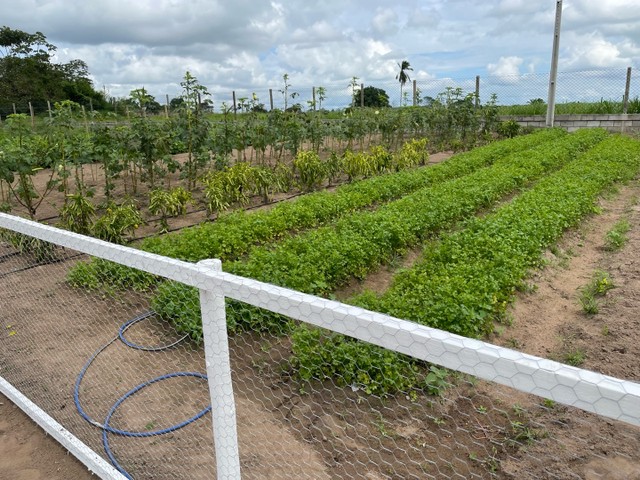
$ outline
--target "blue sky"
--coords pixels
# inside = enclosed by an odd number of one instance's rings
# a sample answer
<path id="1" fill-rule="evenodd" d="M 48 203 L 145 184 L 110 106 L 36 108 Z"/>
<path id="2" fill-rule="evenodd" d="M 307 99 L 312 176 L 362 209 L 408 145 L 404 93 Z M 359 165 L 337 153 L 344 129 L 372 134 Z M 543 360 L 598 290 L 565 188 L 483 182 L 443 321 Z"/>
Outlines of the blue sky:
<path id="1" fill-rule="evenodd" d="M 143 86 L 163 103 L 165 94 L 180 95 L 180 80 L 187 69 L 212 91 L 216 107 L 235 89 L 241 96 L 256 91 L 264 102 L 269 88 L 282 89 L 282 74 L 287 73 L 293 91 L 302 91 L 300 98 L 308 97 L 311 86 L 325 86 L 332 96 L 349 98 L 348 81 L 355 76 L 365 84 L 386 88 L 395 104 L 400 101 L 395 78 L 400 60 L 408 60 L 414 70 L 408 74 L 426 89 L 447 85 L 450 79 L 490 78 L 513 86 L 530 76 L 548 74 L 556 0 L 406 0 L 325 0 L 316 3 L 305 0 L 152 0 L 12 0 L 10 9 L 5 1 L 1 12 L 2 24 L 30 32 L 41 31 L 58 47 L 59 61 L 80 58 L 87 62 L 97 88 L 104 88 L 111 96 L 127 96 L 131 90 Z M 640 68 L 640 0 L 564 0 L 560 72 L 607 69 L 624 72 L 627 67 Z"/>

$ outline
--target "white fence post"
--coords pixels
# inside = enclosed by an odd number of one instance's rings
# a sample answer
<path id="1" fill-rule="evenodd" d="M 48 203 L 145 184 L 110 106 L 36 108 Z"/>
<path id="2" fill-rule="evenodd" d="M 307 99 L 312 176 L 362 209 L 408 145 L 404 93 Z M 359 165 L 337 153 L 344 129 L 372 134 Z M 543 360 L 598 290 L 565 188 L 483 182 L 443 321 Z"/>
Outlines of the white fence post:
<path id="1" fill-rule="evenodd" d="M 200 297 L 205 359 L 211 400 L 214 438 L 216 456 L 217 476 L 219 480 L 227 479 L 232 480 L 241 479 L 236 421 L 236 412 L 231 375 L 224 295 L 221 291 L 215 292 L 200 288 Z M 222 268 L 220 260 L 203 260 L 197 264 L 220 272 Z"/>

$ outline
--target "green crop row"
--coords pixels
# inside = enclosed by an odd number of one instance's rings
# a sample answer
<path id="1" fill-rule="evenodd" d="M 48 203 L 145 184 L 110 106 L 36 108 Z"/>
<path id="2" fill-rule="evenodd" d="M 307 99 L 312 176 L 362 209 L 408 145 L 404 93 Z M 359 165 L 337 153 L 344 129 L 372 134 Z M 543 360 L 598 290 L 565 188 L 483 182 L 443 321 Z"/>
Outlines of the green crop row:
<path id="1" fill-rule="evenodd" d="M 442 164 L 375 177 L 338 188 L 335 192 L 323 191 L 303 196 L 292 202 L 283 202 L 266 211 L 248 213 L 240 211 L 220 217 L 217 221 L 186 229 L 176 234 L 164 235 L 145 240 L 139 246 L 142 250 L 188 261 L 197 261 L 208 258 L 218 258 L 224 260 L 233 260 L 244 254 L 255 244 L 272 242 L 292 231 L 314 227 L 328 222 L 348 213 L 376 204 L 393 200 L 425 186 L 468 174 L 506 155 L 561 138 L 565 133 L 560 130 L 543 130 L 534 134 L 494 143 L 453 157 Z M 93 289 L 100 286 L 145 289 L 155 281 L 152 277 L 126 271 L 120 266 L 101 259 L 94 259 L 87 263 L 79 263 L 70 271 L 68 279 L 75 286 Z M 395 155 L 422 155 L 410 144 Z"/>
<path id="2" fill-rule="evenodd" d="M 535 187 L 486 217 L 471 220 L 463 230 L 452 233 L 426 249 L 422 258 L 415 266 L 396 275 L 390 289 L 381 296 L 369 293 L 356 298 L 354 303 L 367 308 L 467 336 L 478 337 L 492 330 L 494 320 L 503 314 L 514 293 L 531 268 L 540 265 L 543 251 L 559 239 L 562 233 L 593 211 L 598 195 L 612 183 L 632 178 L 640 168 L 640 142 L 628 138 L 616 136 L 608 139 L 558 172 L 540 181 Z M 398 354 L 398 362 L 391 366 L 388 359 L 380 359 L 381 352 L 371 355 L 376 347 L 339 335 L 302 327 L 293 334 L 294 361 L 302 378 L 333 378 L 343 382 L 370 382 L 364 384 L 369 391 L 381 393 L 412 387 L 424 388 L 416 380 L 416 365 Z M 346 351 L 350 361 L 341 363 Z M 384 377 L 387 370 L 394 373 L 390 378 Z"/>
<path id="3" fill-rule="evenodd" d="M 331 225 L 319 228 L 285 240 L 276 245 L 254 247 L 245 259 L 226 265 L 226 270 L 236 274 L 291 288 L 308 293 L 323 295 L 331 292 L 353 277 L 364 278 L 368 272 L 423 241 L 436 231 L 450 226 L 455 222 L 493 204 L 505 195 L 533 180 L 548 171 L 557 168 L 602 140 L 607 134 L 601 130 L 583 130 L 550 144 L 544 144 L 528 151 L 515 153 L 471 174 L 424 188 L 393 202 L 384 205 L 373 211 L 355 212 L 344 217 Z"/>
<path id="4" fill-rule="evenodd" d="M 469 175 L 422 189 L 408 196 L 369 212 L 357 212 L 346 216 L 330 226 L 320 228 L 283 241 L 272 248 L 255 246 L 246 259 L 223 265 L 226 271 L 310 293 L 328 294 L 353 276 L 362 277 L 370 270 L 428 237 L 438 230 L 450 226 L 459 219 L 472 215 L 479 209 L 490 205 L 509 193 L 553 169 L 557 168 L 600 141 L 607 135 L 603 130 L 585 130 L 524 152 L 520 152 L 496 161 L 493 166 L 483 168 Z M 174 323 L 179 330 L 187 332 L 194 338 L 200 338 L 199 312 L 191 308 L 180 311 L 172 306 L 182 303 L 197 304 L 197 292 L 186 287 L 169 283 L 159 287 L 153 308 Z M 237 327 L 255 329 L 279 327 L 283 319 L 270 317 L 267 312 L 245 306 L 233 305 L 228 314 L 231 329 Z"/>
<path id="5" fill-rule="evenodd" d="M 179 233 L 146 239 L 139 247 L 144 250 L 188 261 L 197 261 L 208 258 L 218 258 L 224 260 L 233 260 L 246 253 L 252 245 L 270 242 L 285 235 L 291 231 L 316 227 L 348 213 L 376 204 L 393 200 L 425 186 L 467 174 L 491 163 L 497 158 L 559 138 L 564 133 L 558 129 L 494 143 L 456 156 L 441 164 L 374 177 L 340 187 L 333 192 L 323 191 L 305 195 L 292 202 L 283 202 L 266 211 L 247 212 L 239 211 L 223 216 L 216 221 L 185 229 Z M 406 155 L 406 148 L 395 155 Z"/>

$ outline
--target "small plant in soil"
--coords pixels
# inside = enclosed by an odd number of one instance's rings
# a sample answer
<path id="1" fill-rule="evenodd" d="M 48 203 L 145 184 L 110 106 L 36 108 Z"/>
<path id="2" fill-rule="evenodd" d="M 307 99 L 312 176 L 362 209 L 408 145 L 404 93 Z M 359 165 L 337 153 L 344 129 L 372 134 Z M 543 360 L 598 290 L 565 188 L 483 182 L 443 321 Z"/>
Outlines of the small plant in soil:
<path id="1" fill-rule="evenodd" d="M 508 441 L 509 443 L 522 445 L 523 444 L 527 445 L 533 443 L 533 441 L 539 438 L 539 434 L 527 424 L 519 421 L 511 421 L 511 435 Z"/>
<path id="2" fill-rule="evenodd" d="M 446 369 L 435 367 L 437 366 L 430 366 L 429 371 L 425 379 L 425 383 L 426 391 L 431 395 L 438 396 L 442 395 L 446 388 L 451 385 L 447 381 L 448 373 Z"/>
<path id="3" fill-rule="evenodd" d="M 607 292 L 616 287 L 608 273 L 597 269 L 590 282 L 580 289 L 579 301 L 585 314 L 595 314 L 599 312 L 599 298 L 604 296 Z"/>
<path id="4" fill-rule="evenodd" d="M 583 364 L 586 357 L 585 352 L 581 349 L 576 349 L 569 352 L 564 355 L 564 360 L 566 364 L 573 366 L 579 366 Z"/>
<path id="5" fill-rule="evenodd" d="M 550 409 L 554 408 L 556 404 L 553 400 L 549 399 L 544 399 L 542 402 L 542 406 L 548 409 Z"/>
<path id="6" fill-rule="evenodd" d="M 631 227 L 630 223 L 627 219 L 623 219 L 616 223 L 611 230 L 608 231 L 605 236 L 605 243 L 604 248 L 608 251 L 616 251 L 623 247 L 628 239 L 626 235 L 629 231 Z"/>

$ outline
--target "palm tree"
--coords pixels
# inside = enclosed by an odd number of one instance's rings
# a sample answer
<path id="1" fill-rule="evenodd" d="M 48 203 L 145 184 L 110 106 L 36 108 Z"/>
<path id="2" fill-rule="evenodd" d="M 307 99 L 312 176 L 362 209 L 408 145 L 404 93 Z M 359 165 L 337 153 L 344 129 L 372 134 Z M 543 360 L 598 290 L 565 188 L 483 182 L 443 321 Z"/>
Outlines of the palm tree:
<path id="1" fill-rule="evenodd" d="M 408 75 L 407 71 L 413 71 L 413 69 L 410 65 L 409 61 L 405 60 L 398 64 L 399 68 L 400 66 L 400 71 L 396 77 L 396 78 L 400 83 L 400 97 L 402 103 L 403 91 L 403 87 L 410 79 L 409 75 Z"/>

